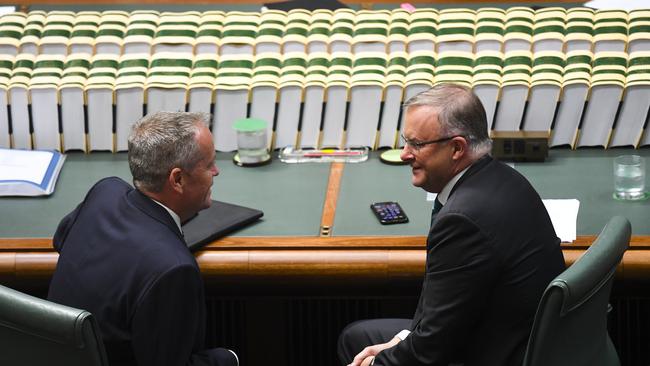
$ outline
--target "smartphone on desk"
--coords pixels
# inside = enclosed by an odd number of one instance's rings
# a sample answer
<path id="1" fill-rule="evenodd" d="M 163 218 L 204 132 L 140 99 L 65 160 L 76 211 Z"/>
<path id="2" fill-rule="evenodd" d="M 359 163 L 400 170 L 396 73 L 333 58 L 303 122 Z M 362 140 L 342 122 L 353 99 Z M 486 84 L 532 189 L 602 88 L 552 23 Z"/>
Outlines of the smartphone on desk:
<path id="1" fill-rule="evenodd" d="M 379 202 L 373 203 L 369 206 L 379 221 L 383 225 L 403 223 L 407 223 L 409 220 L 404 211 L 401 207 L 397 202 L 388 201 L 386 202 Z"/>

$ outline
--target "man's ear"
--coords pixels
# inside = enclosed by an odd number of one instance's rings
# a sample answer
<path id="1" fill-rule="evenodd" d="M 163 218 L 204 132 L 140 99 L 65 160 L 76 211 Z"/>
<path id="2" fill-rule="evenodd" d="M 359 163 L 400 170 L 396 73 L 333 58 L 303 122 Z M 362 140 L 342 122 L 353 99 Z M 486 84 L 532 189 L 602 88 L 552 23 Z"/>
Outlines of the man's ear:
<path id="1" fill-rule="evenodd" d="M 451 142 L 453 150 L 453 156 L 451 156 L 455 159 L 460 159 L 467 154 L 468 148 L 467 140 L 463 137 L 461 136 L 457 136 L 452 139 Z"/>
<path id="2" fill-rule="evenodd" d="M 183 185 L 184 183 L 182 171 L 180 168 L 176 167 L 177 168 L 173 168 L 169 174 L 168 178 L 168 182 L 170 186 L 174 191 L 178 193 L 182 193 L 183 191 Z"/>

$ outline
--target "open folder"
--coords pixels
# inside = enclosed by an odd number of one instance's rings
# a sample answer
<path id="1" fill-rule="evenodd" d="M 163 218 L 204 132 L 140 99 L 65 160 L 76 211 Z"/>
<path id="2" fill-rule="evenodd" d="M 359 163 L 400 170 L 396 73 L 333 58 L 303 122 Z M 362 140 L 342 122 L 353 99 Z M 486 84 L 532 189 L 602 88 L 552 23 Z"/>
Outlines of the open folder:
<path id="1" fill-rule="evenodd" d="M 190 251 L 195 251 L 212 241 L 224 236 L 229 233 L 252 223 L 263 216 L 263 212 L 259 210 L 233 204 L 212 200 L 211 206 L 207 209 L 201 211 L 195 216 L 183 224 L 182 227 L 186 243 Z"/>

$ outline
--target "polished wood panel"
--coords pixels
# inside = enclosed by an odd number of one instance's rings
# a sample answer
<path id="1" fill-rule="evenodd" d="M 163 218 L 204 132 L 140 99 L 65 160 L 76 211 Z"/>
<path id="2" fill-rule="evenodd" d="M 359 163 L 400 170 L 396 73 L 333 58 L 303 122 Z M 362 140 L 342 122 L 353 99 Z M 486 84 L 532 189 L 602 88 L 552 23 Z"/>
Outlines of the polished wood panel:
<path id="1" fill-rule="evenodd" d="M 313 286 L 352 287 L 376 287 L 399 284 L 418 284 L 424 271 L 425 251 L 425 236 L 399 237 L 385 237 L 355 236 L 351 237 L 227 237 L 213 242 L 197 253 L 196 257 L 207 284 L 221 288 L 241 289 L 247 287 L 258 288 L 270 285 L 297 288 Z M 50 239 L 0 239 L 0 282 L 5 283 L 31 284 L 46 283 L 55 269 L 58 254 L 52 250 Z M 617 271 L 617 280 L 623 283 L 650 283 L 650 236 L 633 236 L 631 245 Z M 587 236 L 578 238 L 576 242 L 562 245 L 565 260 L 568 266 L 583 254 L 595 237 Z"/>

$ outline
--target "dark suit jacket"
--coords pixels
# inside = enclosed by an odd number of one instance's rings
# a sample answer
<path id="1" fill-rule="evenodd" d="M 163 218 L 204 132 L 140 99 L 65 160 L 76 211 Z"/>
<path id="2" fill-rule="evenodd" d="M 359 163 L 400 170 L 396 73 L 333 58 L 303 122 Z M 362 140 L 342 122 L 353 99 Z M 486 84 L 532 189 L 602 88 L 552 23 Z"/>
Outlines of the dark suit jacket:
<path id="1" fill-rule="evenodd" d="M 82 203 L 61 221 L 54 237 L 54 246 L 60 255 L 49 289 L 48 300 L 90 311 L 98 320 L 109 360 L 112 365 L 208 365 L 212 363 L 210 351 L 201 351 L 204 345 L 205 317 L 204 288 L 198 265 L 186 246 L 181 233 L 172 218 L 166 210 L 119 178 L 113 177 L 101 180 L 90 190 Z"/>
<path id="2" fill-rule="evenodd" d="M 411 328 L 412 333 L 397 345 L 378 354 L 374 365 L 446 365 L 452 362 L 461 362 L 468 366 L 493 366 L 521 365 L 537 306 L 543 292 L 552 279 L 564 269 L 564 262 L 559 243 L 546 210 L 539 196 L 526 179 L 513 169 L 486 155 L 471 166 L 454 187 L 447 202 L 438 214 L 428 234 L 425 275 L 419 302 Z"/>

